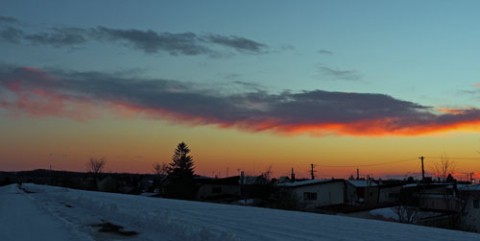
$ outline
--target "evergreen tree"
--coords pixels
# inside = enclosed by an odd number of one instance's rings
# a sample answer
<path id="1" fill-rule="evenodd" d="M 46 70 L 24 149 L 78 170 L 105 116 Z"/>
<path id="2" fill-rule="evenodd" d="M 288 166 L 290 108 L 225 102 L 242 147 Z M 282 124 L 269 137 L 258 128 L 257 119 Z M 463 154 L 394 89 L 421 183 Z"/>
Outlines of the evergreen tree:
<path id="1" fill-rule="evenodd" d="M 168 177 L 169 184 L 167 188 L 167 195 L 174 198 L 189 199 L 193 199 L 195 194 L 194 171 L 194 164 L 192 156 L 190 156 L 190 150 L 187 145 L 183 142 L 178 144 L 176 149 L 172 158 L 172 162 L 169 164 Z"/>
<path id="2" fill-rule="evenodd" d="M 170 163 L 169 172 L 170 177 L 171 176 L 186 177 L 193 177 L 194 173 L 194 171 L 193 158 L 189 155 L 190 151 L 190 150 L 186 144 L 186 143 L 182 142 L 178 144 L 176 149 L 172 158 L 172 162 Z"/>

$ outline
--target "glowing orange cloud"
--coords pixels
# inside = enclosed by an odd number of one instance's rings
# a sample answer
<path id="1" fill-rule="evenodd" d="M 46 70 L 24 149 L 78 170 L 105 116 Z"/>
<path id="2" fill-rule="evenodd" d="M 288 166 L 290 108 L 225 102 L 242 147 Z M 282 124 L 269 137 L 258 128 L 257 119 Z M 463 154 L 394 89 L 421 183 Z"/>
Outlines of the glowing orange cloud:
<path id="1" fill-rule="evenodd" d="M 4 100 L 0 101 L 0 107 L 14 111 L 14 113 L 19 114 L 18 112 L 24 112 L 33 117 L 54 116 L 64 117 L 84 121 L 94 117 L 93 111 L 86 111 L 89 110 L 94 110 L 95 103 L 86 99 L 74 99 L 70 96 L 58 92 L 54 87 L 56 87 L 55 82 L 58 81 L 56 78 L 41 70 L 32 68 L 23 68 L 21 72 L 26 72 L 40 80 L 42 84 L 41 86 L 29 85 L 29 83 L 25 83 L 24 79 L 8 79 L 5 83 L 6 89 L 13 93 L 15 97 L 8 100 Z"/>
<path id="2" fill-rule="evenodd" d="M 33 117 L 54 116 L 70 118 L 83 121 L 97 117 L 101 110 L 107 109 L 122 117 L 141 117 L 162 119 L 177 123 L 189 125 L 215 125 L 221 128 L 237 128 L 250 131 L 269 131 L 289 135 L 305 134 L 320 135 L 353 135 L 358 136 L 417 135 L 463 129 L 477 130 L 480 123 L 480 110 L 475 108 L 465 109 L 438 109 L 435 113 L 432 108 L 380 94 L 366 94 L 322 91 L 316 90 L 297 93 L 285 92 L 278 94 L 259 92 L 225 95 L 212 90 L 206 91 L 177 81 L 157 79 L 133 79 L 101 73 L 48 71 L 30 68 L 2 68 L 0 75 L 0 107 L 17 113 L 26 113 Z"/>

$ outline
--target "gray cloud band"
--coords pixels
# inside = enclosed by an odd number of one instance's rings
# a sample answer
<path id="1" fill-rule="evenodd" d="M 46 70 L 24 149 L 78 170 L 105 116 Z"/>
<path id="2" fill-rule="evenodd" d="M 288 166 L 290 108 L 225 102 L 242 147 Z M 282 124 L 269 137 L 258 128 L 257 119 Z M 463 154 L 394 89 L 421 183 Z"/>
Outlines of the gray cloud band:
<path id="1" fill-rule="evenodd" d="M 387 95 L 370 93 L 356 93 L 334 92 L 319 90 L 305 91 L 296 93 L 287 91 L 275 94 L 259 91 L 225 95 L 214 90 L 205 90 L 176 80 L 131 78 L 96 72 L 69 72 L 57 70 L 45 71 L 5 66 L 0 66 L 0 92 L 17 94 L 17 98 L 23 93 L 34 93 L 39 90 L 46 93 L 54 93 L 67 101 L 76 101 L 87 100 L 102 103 L 120 103 L 130 106 L 139 112 L 147 111 L 160 113 L 155 118 L 177 119 L 186 123 L 201 124 L 213 124 L 223 126 L 235 126 L 253 131 L 264 130 L 283 132 L 297 131 L 317 133 L 328 132 L 330 126 L 342 126 L 332 131 L 344 134 L 367 135 L 379 133 L 384 134 L 405 134 L 433 132 L 448 126 L 461 124 L 467 122 L 478 122 L 480 118 L 480 109 L 462 109 L 447 113 L 436 113 L 433 108 L 407 101 L 399 100 Z M 14 102 L 14 99 L 3 99 L 3 108 L 13 108 L 8 103 Z"/>
<path id="2" fill-rule="evenodd" d="M 165 52 L 171 55 L 204 55 L 217 56 L 225 50 L 234 50 L 238 52 L 256 54 L 261 53 L 265 53 L 268 46 L 247 38 L 235 36 L 227 36 L 216 34 L 208 34 L 200 35 L 190 32 L 180 33 L 158 32 L 151 30 L 127 29 L 118 29 L 101 26 L 93 28 L 81 28 L 67 27 L 53 28 L 48 31 L 29 33 L 14 24 L 18 21 L 12 18 L 0 16 L 0 41 L 18 44 L 25 43 L 37 45 L 44 45 L 56 47 L 75 47 L 86 43 L 90 41 L 95 41 L 105 43 L 110 43 L 121 44 L 143 52 L 149 54 Z"/>

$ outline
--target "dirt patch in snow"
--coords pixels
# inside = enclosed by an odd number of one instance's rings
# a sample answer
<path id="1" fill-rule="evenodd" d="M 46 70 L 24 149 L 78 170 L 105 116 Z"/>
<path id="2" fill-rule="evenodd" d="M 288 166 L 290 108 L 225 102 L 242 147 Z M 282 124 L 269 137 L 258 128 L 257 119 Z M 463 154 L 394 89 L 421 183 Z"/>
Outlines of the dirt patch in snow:
<path id="1" fill-rule="evenodd" d="M 31 191 L 23 187 L 20 187 L 20 188 L 24 193 L 29 194 L 33 194 L 37 192 Z"/>
<path id="2" fill-rule="evenodd" d="M 138 235 L 138 232 L 126 230 L 122 226 L 115 224 L 114 224 L 110 222 L 104 221 L 101 223 L 91 225 L 92 227 L 97 228 L 98 228 L 98 232 L 115 234 L 127 237 Z"/>

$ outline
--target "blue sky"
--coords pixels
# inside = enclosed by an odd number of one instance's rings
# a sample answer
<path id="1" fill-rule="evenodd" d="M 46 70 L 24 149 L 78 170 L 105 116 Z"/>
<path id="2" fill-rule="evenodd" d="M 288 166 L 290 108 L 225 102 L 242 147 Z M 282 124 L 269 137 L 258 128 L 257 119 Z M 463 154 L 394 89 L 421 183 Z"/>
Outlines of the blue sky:
<path id="1" fill-rule="evenodd" d="M 305 1 L 299 2 L 275 1 L 198 1 L 144 1 L 140 3 L 128 1 L 88 1 L 76 2 L 54 1 L 5 1 L 1 3 L 2 15 L 18 19 L 23 27 L 31 32 L 46 31 L 55 27 L 73 27 L 88 28 L 103 26 L 111 28 L 148 30 L 176 33 L 192 32 L 198 34 L 209 33 L 244 37 L 267 45 L 266 54 L 225 53 L 226 57 L 192 56 L 170 56 L 165 53 L 146 54 L 120 45 L 112 46 L 100 43 L 90 43 L 74 47 L 58 48 L 49 46 L 0 44 L 5 54 L 2 61 L 16 64 L 90 71 L 138 71 L 145 75 L 204 83 L 229 83 L 233 81 L 252 82 L 274 91 L 322 89 L 322 90 L 384 93 L 395 97 L 428 105 L 454 107 L 477 104 L 474 97 L 462 95 L 463 90 L 473 90 L 480 73 L 477 67 L 479 51 L 476 47 L 480 39 L 480 34 L 475 25 L 480 18 L 476 12 L 478 5 L 477 1 Z"/>
<path id="2" fill-rule="evenodd" d="M 477 28 L 479 1 L 156 1 L 6 1 L 0 3 L 0 116 L 5 117 L 3 126 L 22 128 L 17 119 L 42 123 L 35 118 L 62 123 L 63 129 L 90 127 L 92 119 L 98 120 L 98 113 L 113 112 L 112 120 L 125 115 L 144 120 L 155 120 L 175 138 L 182 138 L 177 128 L 195 131 L 199 127 L 212 128 L 216 131 L 211 138 L 223 131 L 238 130 L 243 134 L 228 134 L 229 138 L 240 138 L 248 146 L 248 138 L 258 138 L 266 133 L 272 139 L 306 134 L 311 142 L 342 136 L 354 138 L 346 146 L 366 141 L 355 136 L 417 136 L 446 131 L 476 134 L 480 121 L 479 96 L 480 32 Z M 64 119 L 78 121 L 66 124 Z"/>

